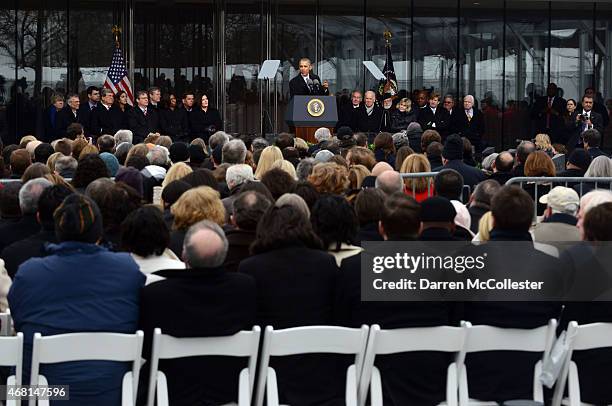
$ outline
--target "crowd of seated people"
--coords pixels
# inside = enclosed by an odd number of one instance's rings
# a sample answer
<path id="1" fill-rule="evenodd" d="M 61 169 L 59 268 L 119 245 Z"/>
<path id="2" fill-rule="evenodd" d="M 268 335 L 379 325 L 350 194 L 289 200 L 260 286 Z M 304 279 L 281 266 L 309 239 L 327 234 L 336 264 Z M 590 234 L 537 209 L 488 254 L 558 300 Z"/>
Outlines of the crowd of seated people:
<path id="1" fill-rule="evenodd" d="M 151 352 L 151 335 L 154 327 L 176 337 L 225 336 L 259 325 L 277 329 L 311 325 L 359 326 L 377 324 L 384 328 L 456 325 L 462 320 L 505 327 L 530 328 L 544 325 L 562 312 L 559 302 L 526 303 L 362 302 L 360 267 L 364 241 L 414 241 L 426 247 L 432 241 L 451 241 L 481 245 L 491 241 L 532 241 L 535 245 L 511 265 L 518 269 L 534 267 L 545 257 L 564 263 L 580 263 L 591 242 L 612 240 L 612 193 L 607 182 L 594 186 L 551 182 L 535 190 L 532 184 L 506 185 L 515 176 L 611 177 L 612 161 L 602 153 L 593 158 L 592 149 L 598 147 L 598 130 L 586 130 L 583 145 L 569 154 L 565 171 L 558 173 L 545 143 L 523 142 L 516 148 L 480 158 L 467 139 L 449 133 L 444 142 L 435 129 L 428 129 L 413 143 L 406 134 L 378 133 L 371 150 L 364 135 L 341 127 L 336 137 L 324 130 L 318 131 L 319 142 L 313 146 L 284 132 L 272 144 L 262 138 L 232 137 L 218 130 L 206 140 L 197 137 L 190 144 L 157 134 L 147 135 L 140 144 L 129 129 L 99 136 L 94 146 L 75 123 L 75 136 L 45 143 L 30 137 L 2 148 L 0 206 L 0 310 L 10 309 L 16 330 L 25 334 L 25 366 L 29 365 L 33 332 L 45 335 L 86 331 L 133 332 L 140 328 L 145 332 L 144 358 Z M 159 368 L 166 371 L 172 405 L 219 404 L 236 401 L 237 376 L 243 360 L 194 358 L 162 361 Z M 309 355 L 275 359 L 281 402 L 296 405 L 343 404 L 347 359 Z M 385 404 L 436 404 L 443 400 L 448 355 L 417 354 L 383 357 L 377 363 L 383 377 Z M 500 401 L 530 397 L 531 383 L 529 367 L 534 355 L 481 354 L 468 357 L 471 398 Z M 70 383 L 70 403 L 76 405 L 119 405 L 121 378 L 127 367 L 97 360 L 42 368 L 51 384 Z M 583 402 L 612 403 L 612 393 L 601 368 L 612 367 L 612 357 L 587 357 Z M 612 321 L 612 310 L 607 303 L 566 303 L 564 321 Z M 438 172 L 425 178 L 403 178 L 400 173 Z M 547 250 L 537 249 L 537 243 L 549 246 Z M 576 247 L 567 248 L 563 242 L 574 242 Z"/>

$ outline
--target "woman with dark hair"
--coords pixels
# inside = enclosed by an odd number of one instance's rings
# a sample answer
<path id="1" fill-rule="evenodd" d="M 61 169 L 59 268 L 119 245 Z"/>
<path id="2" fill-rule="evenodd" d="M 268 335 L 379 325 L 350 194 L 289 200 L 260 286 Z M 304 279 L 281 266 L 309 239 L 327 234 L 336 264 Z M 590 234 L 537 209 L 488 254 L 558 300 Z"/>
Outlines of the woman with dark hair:
<path id="1" fill-rule="evenodd" d="M 160 111 L 160 121 L 162 134 L 170 136 L 175 141 L 186 141 L 188 137 L 188 128 L 187 115 L 184 110 L 178 109 L 177 96 L 173 93 L 169 93 L 162 101 L 163 108 Z"/>
<path id="2" fill-rule="evenodd" d="M 251 248 L 253 256 L 243 260 L 239 266 L 239 271 L 255 277 L 257 288 L 257 324 L 263 326 L 269 325 L 277 329 L 300 326 L 333 324 L 333 306 L 335 285 L 338 269 L 333 258 L 322 250 L 322 241 L 316 236 L 306 215 L 290 206 L 270 207 L 259 222 L 256 232 L 256 238 Z M 334 357 L 315 355 L 300 355 L 273 358 L 270 365 L 277 370 L 280 400 L 284 404 L 343 404 L 346 367 Z"/>
<path id="3" fill-rule="evenodd" d="M 113 251 L 117 251 L 120 245 L 121 225 L 128 215 L 140 207 L 141 199 L 135 189 L 122 182 L 118 182 L 109 187 L 101 188 L 99 193 L 92 194 L 92 198 L 97 204 L 102 215 L 104 231 L 103 240 L 103 245 Z M 150 234 L 148 238 L 152 238 Z"/>
<path id="4" fill-rule="evenodd" d="M 120 246 L 122 251 L 130 252 L 135 262 L 139 265 L 140 269 L 147 277 L 147 284 L 160 278 L 150 274 L 159 270 L 174 269 L 185 269 L 185 264 L 169 249 L 170 237 L 170 232 L 168 227 L 164 221 L 161 210 L 155 206 L 145 206 L 131 212 L 121 224 Z"/>
<path id="5" fill-rule="evenodd" d="M 359 223 L 359 229 L 355 241 L 355 245 L 361 245 L 361 241 L 382 241 L 383 239 L 379 232 L 379 225 L 385 205 L 385 201 L 386 195 L 380 189 L 372 188 L 365 188 L 357 196 L 354 203 L 354 207 Z"/>
<path id="6" fill-rule="evenodd" d="M 392 135 L 386 132 L 381 132 L 375 137 L 374 142 L 374 151 L 375 157 L 378 162 L 386 162 L 394 168 L 395 166 L 395 159 L 396 151 Z"/>
<path id="7" fill-rule="evenodd" d="M 352 207 L 345 198 L 337 195 L 323 195 L 315 204 L 312 210 L 310 218 L 315 232 L 321 239 L 328 253 L 335 258 L 337 266 L 340 267 L 344 259 L 360 253 L 362 249 L 355 245 L 358 231 L 358 220 Z"/>
<path id="8" fill-rule="evenodd" d="M 191 133 L 191 138 L 203 138 L 207 143 L 210 136 L 217 131 L 222 130 L 223 122 L 217 109 L 209 106 L 209 97 L 205 94 L 201 96 L 200 105 L 198 109 L 194 109 L 192 113 L 189 117 Z"/>
<path id="9" fill-rule="evenodd" d="M 90 154 L 82 158 L 79 162 L 76 170 L 72 179 L 72 186 L 80 192 L 83 193 L 85 188 L 93 181 L 99 178 L 109 177 L 109 172 L 107 167 L 103 160 L 97 154 Z"/>
<path id="10" fill-rule="evenodd" d="M 128 118 L 128 114 L 132 107 L 128 102 L 128 96 L 126 92 L 121 90 L 115 94 L 114 98 L 115 100 L 115 104 L 118 108 L 120 119 L 120 129 L 129 129 Z"/>
<path id="11" fill-rule="evenodd" d="M 182 178 L 181 180 L 190 184 L 192 186 L 190 187 L 208 186 L 215 190 L 218 190 L 218 183 L 212 171 L 204 168 L 200 168 L 195 170 Z"/>

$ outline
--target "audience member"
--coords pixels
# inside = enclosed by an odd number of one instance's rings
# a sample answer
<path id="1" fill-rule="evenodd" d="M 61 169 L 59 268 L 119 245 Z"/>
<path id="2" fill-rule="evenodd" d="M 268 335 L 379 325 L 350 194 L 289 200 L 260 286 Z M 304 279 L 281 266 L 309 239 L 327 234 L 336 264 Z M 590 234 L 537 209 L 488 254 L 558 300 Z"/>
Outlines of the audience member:
<path id="1" fill-rule="evenodd" d="M 502 186 L 496 181 L 491 179 L 482 182 L 477 185 L 469 200 L 468 210 L 471 217 L 471 231 L 475 233 L 479 232 L 479 223 L 481 218 L 486 212 L 490 211 L 491 200 L 493 197 L 499 190 Z"/>
<path id="2" fill-rule="evenodd" d="M 457 239 L 453 235 L 456 229 L 455 220 L 457 213 L 452 203 L 446 198 L 438 196 L 434 196 L 424 200 L 421 204 L 421 211 L 420 216 L 421 220 L 419 240 L 424 241 L 454 241 Z"/>
<path id="3" fill-rule="evenodd" d="M 577 221 L 577 215 L 580 201 L 578 195 L 573 189 L 561 186 L 555 186 L 549 193 L 544 195 L 539 198 L 539 202 L 546 205 L 542 222 L 536 224 L 533 230 L 534 241 L 541 243 L 553 245 L 558 248 L 561 253 L 568 245 L 561 242 L 581 241 L 580 230 L 576 227 Z"/>
<path id="4" fill-rule="evenodd" d="M 297 182 L 294 178 L 285 171 L 279 168 L 270 168 L 260 179 L 262 183 L 266 186 L 273 196 L 274 200 L 276 200 L 282 195 L 286 193 L 293 193 Z"/>

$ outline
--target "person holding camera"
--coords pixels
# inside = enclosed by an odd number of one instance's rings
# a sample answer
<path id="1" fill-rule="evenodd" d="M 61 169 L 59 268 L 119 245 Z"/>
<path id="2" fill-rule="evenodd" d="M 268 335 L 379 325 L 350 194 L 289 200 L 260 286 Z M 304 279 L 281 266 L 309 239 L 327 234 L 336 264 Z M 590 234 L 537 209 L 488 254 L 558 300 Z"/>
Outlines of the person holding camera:
<path id="1" fill-rule="evenodd" d="M 567 146 L 569 151 L 575 149 L 581 142 L 581 135 L 585 130 L 596 129 L 601 135 L 604 129 L 603 118 L 600 114 L 592 110 L 594 101 L 593 97 L 585 95 L 582 99 L 582 109 L 579 109 L 575 119 L 576 121 L 575 131 L 574 133 L 568 142 Z"/>

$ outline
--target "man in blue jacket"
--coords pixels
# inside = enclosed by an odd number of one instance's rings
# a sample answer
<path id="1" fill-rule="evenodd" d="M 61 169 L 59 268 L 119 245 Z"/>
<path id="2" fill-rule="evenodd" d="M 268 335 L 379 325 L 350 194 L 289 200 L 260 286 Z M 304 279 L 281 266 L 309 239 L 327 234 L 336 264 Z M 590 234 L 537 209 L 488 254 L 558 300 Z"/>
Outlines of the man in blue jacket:
<path id="1" fill-rule="evenodd" d="M 47 248 L 49 255 L 43 258 L 33 258 L 20 265 L 8 296 L 9 303 L 16 330 L 24 333 L 25 340 L 24 355 L 24 382 L 29 382 L 33 334 L 38 331 L 44 336 L 77 332 L 104 332 L 133 333 L 137 328 L 139 309 L 139 293 L 146 279 L 128 253 L 114 253 L 96 244 L 101 239 L 103 232 L 102 217 L 96 203 L 84 195 L 73 194 L 67 197 L 54 213 L 55 228 L 58 244 L 49 244 Z M 120 405 L 122 377 L 129 368 L 128 364 L 106 361 L 87 361 L 42 365 L 40 371 L 48 380 L 50 385 L 69 385 L 70 401 L 62 401 L 61 405 Z"/>

